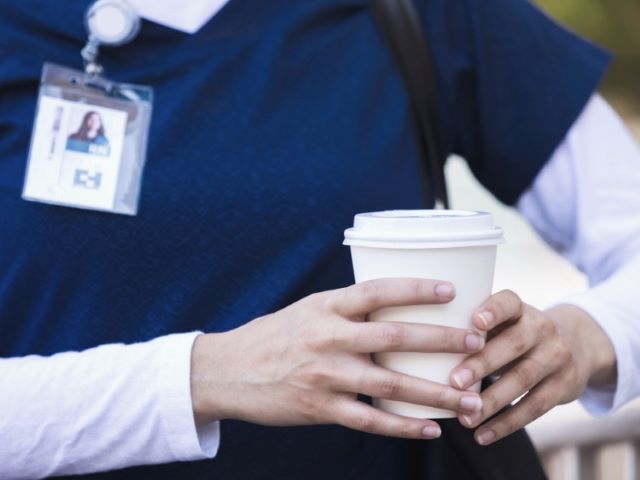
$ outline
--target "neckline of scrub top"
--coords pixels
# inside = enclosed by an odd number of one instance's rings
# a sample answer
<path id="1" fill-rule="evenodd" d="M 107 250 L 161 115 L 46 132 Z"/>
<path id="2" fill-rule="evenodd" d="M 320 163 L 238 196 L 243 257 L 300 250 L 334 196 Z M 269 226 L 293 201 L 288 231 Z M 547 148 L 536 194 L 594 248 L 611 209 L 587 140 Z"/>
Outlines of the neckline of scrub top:
<path id="1" fill-rule="evenodd" d="M 189 7 L 185 9 L 183 0 L 128 0 L 142 18 L 161 25 L 190 34 L 195 33 L 228 4 L 230 0 L 189 0 Z"/>

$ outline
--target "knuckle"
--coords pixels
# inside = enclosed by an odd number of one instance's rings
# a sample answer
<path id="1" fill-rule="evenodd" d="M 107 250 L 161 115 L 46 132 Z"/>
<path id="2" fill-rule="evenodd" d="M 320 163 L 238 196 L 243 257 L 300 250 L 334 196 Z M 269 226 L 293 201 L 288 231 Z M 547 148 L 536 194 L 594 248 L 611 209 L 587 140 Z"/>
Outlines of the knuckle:
<path id="1" fill-rule="evenodd" d="M 344 289 L 341 289 L 330 292 L 317 298 L 317 299 L 322 305 L 326 311 L 333 312 L 337 312 L 344 297 Z M 311 294 L 314 295 L 320 295 L 318 294 Z"/>
<path id="2" fill-rule="evenodd" d="M 547 410 L 546 405 L 547 404 L 545 399 L 541 397 L 534 397 L 529 400 L 527 407 L 527 412 L 530 420 L 537 418 L 544 414 Z"/>
<path id="3" fill-rule="evenodd" d="M 440 352 L 441 351 L 447 352 L 452 351 L 466 351 L 465 337 L 471 332 L 469 331 L 461 331 L 447 327 L 439 326 L 431 326 L 432 331 L 431 334 L 435 339 L 436 337 Z"/>
<path id="4" fill-rule="evenodd" d="M 489 416 L 498 411 L 501 407 L 499 401 L 493 392 L 488 391 L 483 393 L 482 398 L 483 396 L 483 403 L 484 407 L 483 412 L 484 414 Z"/>
<path id="5" fill-rule="evenodd" d="M 431 402 L 435 408 L 443 408 L 452 406 L 451 397 L 448 393 L 447 389 L 443 388 L 437 388 L 432 394 L 432 398 Z"/>
<path id="6" fill-rule="evenodd" d="M 316 305 L 323 304 L 330 296 L 331 298 L 331 294 L 327 292 L 316 292 L 311 294 L 306 297 L 306 302 L 313 305 Z"/>
<path id="7" fill-rule="evenodd" d="M 324 339 L 323 344 L 333 350 L 342 350 L 348 348 L 351 344 L 351 338 L 349 334 L 345 329 L 337 325 L 327 331 L 324 335 Z"/>
<path id="8" fill-rule="evenodd" d="M 510 417 L 509 417 L 504 420 L 504 421 L 501 433 L 503 437 L 504 436 L 509 435 L 513 433 L 519 429 L 519 427 L 514 419 Z"/>
<path id="9" fill-rule="evenodd" d="M 342 323 L 326 322 L 326 324 L 321 326 L 314 326 L 304 329 L 300 334 L 302 344 L 305 349 L 312 352 L 324 352 L 328 350 L 341 350 L 349 347 L 351 339 L 348 329 Z"/>
<path id="10" fill-rule="evenodd" d="M 527 351 L 527 342 L 525 336 L 521 333 L 514 333 L 511 339 L 511 343 L 513 350 L 517 355 L 521 355 Z"/>
<path id="11" fill-rule="evenodd" d="M 522 302 L 520 298 L 514 291 L 507 289 L 500 291 L 500 297 L 502 300 L 500 303 L 503 313 L 515 313 L 516 316 L 521 316 L 523 311 L 523 306 Z"/>
<path id="12" fill-rule="evenodd" d="M 518 296 L 513 290 L 509 289 L 503 289 L 500 293 L 506 297 L 514 298 L 519 298 Z"/>
<path id="13" fill-rule="evenodd" d="M 299 374 L 301 381 L 305 384 L 311 386 L 316 386 L 323 385 L 327 384 L 332 375 L 318 363 L 314 362 L 306 365 L 300 370 L 302 370 Z"/>
<path id="14" fill-rule="evenodd" d="M 404 345 L 406 338 L 406 330 L 401 325 L 391 324 L 382 325 L 377 334 L 383 346 L 387 349 L 391 350 L 400 348 Z"/>
<path id="15" fill-rule="evenodd" d="M 567 342 L 563 340 L 559 340 L 556 344 L 553 352 L 554 356 L 558 361 L 559 363 L 564 364 L 573 364 L 573 353 Z"/>
<path id="16" fill-rule="evenodd" d="M 321 351 L 326 349 L 328 345 L 327 339 L 326 335 L 319 335 L 318 332 L 311 330 L 306 330 L 299 333 L 299 340 L 301 345 L 304 350 L 316 352 L 317 351 Z"/>
<path id="17" fill-rule="evenodd" d="M 426 280 L 414 279 L 410 279 L 408 282 L 408 288 L 411 292 L 415 298 L 425 298 L 429 296 L 432 292 L 432 287 L 429 282 L 424 281 Z"/>
<path id="18" fill-rule="evenodd" d="M 532 360 L 525 360 L 520 363 L 513 371 L 517 381 L 522 389 L 529 389 L 535 381 L 536 373 L 536 366 Z"/>
<path id="19" fill-rule="evenodd" d="M 522 329 L 528 339 L 532 339 L 533 342 L 547 341 L 554 338 L 555 332 L 555 326 L 548 320 L 546 316 L 532 307 L 526 307 L 524 317 L 527 321 L 522 324 Z"/>
<path id="20" fill-rule="evenodd" d="M 544 315 L 540 315 L 541 320 L 537 327 L 543 336 L 548 337 L 558 336 L 559 332 L 557 327 L 555 323 L 550 319 Z"/>
<path id="21" fill-rule="evenodd" d="M 508 302 L 509 302 L 513 305 L 519 305 L 521 302 L 519 295 L 512 290 L 508 289 L 504 289 L 503 293 Z"/>
<path id="22" fill-rule="evenodd" d="M 474 378 L 483 378 L 488 375 L 494 373 L 495 368 L 487 357 L 483 354 L 479 354 L 467 360 L 467 368 L 471 370 L 474 374 Z"/>
<path id="23" fill-rule="evenodd" d="M 399 394 L 401 389 L 402 383 L 400 375 L 386 375 L 377 381 L 376 390 L 379 392 L 381 397 L 391 399 L 396 398 Z"/>
<path id="24" fill-rule="evenodd" d="M 355 429 L 368 433 L 374 433 L 376 426 L 376 421 L 375 417 L 372 413 L 366 412 L 368 413 L 363 413 L 357 416 L 355 420 Z"/>
<path id="25" fill-rule="evenodd" d="M 403 421 L 400 425 L 397 432 L 398 436 L 402 438 L 410 438 L 415 436 L 415 428 L 413 424 L 411 422 L 407 421 Z"/>
<path id="26" fill-rule="evenodd" d="M 367 306 L 372 309 L 376 307 L 381 304 L 383 296 L 383 288 L 380 282 L 376 280 L 370 280 L 357 285 L 359 285 L 359 293 L 363 298 Z"/>

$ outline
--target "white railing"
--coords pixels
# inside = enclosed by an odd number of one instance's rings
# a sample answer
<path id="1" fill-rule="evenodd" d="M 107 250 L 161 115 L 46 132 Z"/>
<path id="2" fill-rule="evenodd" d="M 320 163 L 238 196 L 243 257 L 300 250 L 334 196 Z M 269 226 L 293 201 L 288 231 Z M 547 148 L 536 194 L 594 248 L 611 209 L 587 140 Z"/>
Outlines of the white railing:
<path id="1" fill-rule="evenodd" d="M 640 401 L 636 401 L 611 416 L 599 418 L 593 418 L 577 403 L 558 407 L 531 424 L 527 429 L 541 457 L 550 480 L 640 480 Z"/>

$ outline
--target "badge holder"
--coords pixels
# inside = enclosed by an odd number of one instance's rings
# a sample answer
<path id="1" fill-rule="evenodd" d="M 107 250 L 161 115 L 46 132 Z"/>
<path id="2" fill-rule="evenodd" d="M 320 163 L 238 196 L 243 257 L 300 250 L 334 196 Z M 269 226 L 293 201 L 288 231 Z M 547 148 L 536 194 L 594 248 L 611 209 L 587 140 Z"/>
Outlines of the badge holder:
<path id="1" fill-rule="evenodd" d="M 130 215 L 137 214 L 152 108 L 152 87 L 113 82 L 101 76 L 103 70 L 98 61 L 99 45 L 120 45 L 133 39 L 139 30 L 139 16 L 124 0 L 100 0 L 90 6 L 85 17 L 90 39 L 82 52 L 85 63 L 84 72 L 48 63 L 43 68 L 25 181 L 22 197 L 26 200 L 92 210 L 98 210 Z"/>

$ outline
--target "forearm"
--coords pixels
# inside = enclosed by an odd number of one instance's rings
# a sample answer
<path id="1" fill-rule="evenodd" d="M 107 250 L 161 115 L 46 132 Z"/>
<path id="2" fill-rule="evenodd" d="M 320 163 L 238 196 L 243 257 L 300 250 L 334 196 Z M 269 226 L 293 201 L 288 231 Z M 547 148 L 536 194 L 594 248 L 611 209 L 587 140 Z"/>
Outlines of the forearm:
<path id="1" fill-rule="evenodd" d="M 202 435 L 203 447 L 199 443 L 191 408 L 189 377 L 191 347 L 196 333 L 163 337 L 150 342 L 131 345 L 106 345 L 79 353 L 69 352 L 47 357 L 33 356 L 0 360 L 0 406 L 4 414 L 0 417 L 0 435 L 5 439 L 0 446 L 0 476 L 4 478 L 39 478 L 52 475 L 75 474 L 116 469 L 135 465 L 160 463 L 213 456 L 217 447 L 217 431 Z"/>

